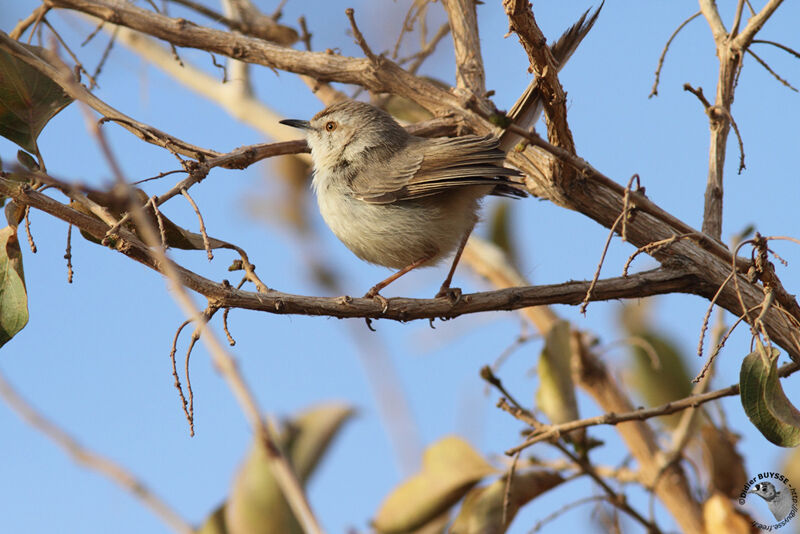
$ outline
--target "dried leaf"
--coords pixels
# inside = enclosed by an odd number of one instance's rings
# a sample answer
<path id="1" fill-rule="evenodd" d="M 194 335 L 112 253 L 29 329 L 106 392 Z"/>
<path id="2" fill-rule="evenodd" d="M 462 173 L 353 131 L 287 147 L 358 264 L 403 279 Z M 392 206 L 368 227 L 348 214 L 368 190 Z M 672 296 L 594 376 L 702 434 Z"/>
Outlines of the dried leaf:
<path id="1" fill-rule="evenodd" d="M 392 491 L 382 504 L 373 522 L 375 530 L 384 534 L 406 533 L 419 528 L 440 515 L 459 500 L 480 480 L 495 471 L 469 444 L 457 437 L 447 437 L 435 443 L 426 449 L 421 470 Z"/>
<path id="2" fill-rule="evenodd" d="M 513 475 L 512 479 L 505 524 L 503 524 L 503 508 L 508 478 L 504 476 L 487 486 L 473 489 L 465 498 L 460 511 L 448 534 L 501 534 L 505 533 L 519 509 L 532 500 L 543 493 L 562 483 L 564 479 L 557 473 L 541 470 L 537 470 Z"/>
<path id="3" fill-rule="evenodd" d="M 751 521 L 739 511 L 735 509 L 731 500 L 719 493 L 714 493 L 703 505 L 703 517 L 705 528 L 705 532 L 712 533 L 741 534 L 748 534 L 759 531 L 750 528 Z"/>

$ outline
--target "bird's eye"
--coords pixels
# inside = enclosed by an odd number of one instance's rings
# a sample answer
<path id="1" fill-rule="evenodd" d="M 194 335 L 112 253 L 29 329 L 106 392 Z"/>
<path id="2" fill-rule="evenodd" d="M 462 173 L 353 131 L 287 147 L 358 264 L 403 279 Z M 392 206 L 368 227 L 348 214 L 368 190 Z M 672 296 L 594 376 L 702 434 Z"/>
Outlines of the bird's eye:
<path id="1" fill-rule="evenodd" d="M 333 121 L 328 121 L 325 125 L 325 129 L 329 132 L 331 132 L 335 130 L 337 126 L 337 123 Z"/>

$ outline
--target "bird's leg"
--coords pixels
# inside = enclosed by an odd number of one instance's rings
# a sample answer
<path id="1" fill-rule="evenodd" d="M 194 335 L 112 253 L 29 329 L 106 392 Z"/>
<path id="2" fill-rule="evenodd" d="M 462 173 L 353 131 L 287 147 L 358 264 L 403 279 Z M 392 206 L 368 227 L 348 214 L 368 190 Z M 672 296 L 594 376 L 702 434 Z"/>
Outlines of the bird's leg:
<path id="1" fill-rule="evenodd" d="M 448 298 L 454 306 L 456 304 L 461 300 L 461 289 L 457 288 L 449 288 L 458 263 L 472 231 L 471 227 L 465 234 L 456 252 L 449 272 L 439 291 L 434 298 L 444 297 Z"/>
<path id="2" fill-rule="evenodd" d="M 364 298 L 371 298 L 380 302 L 383 307 L 381 312 L 385 312 L 388 308 L 388 300 L 378 293 L 387 286 L 403 275 L 420 266 L 430 260 L 432 256 L 426 256 L 415 261 L 372 287 L 364 296 Z"/>

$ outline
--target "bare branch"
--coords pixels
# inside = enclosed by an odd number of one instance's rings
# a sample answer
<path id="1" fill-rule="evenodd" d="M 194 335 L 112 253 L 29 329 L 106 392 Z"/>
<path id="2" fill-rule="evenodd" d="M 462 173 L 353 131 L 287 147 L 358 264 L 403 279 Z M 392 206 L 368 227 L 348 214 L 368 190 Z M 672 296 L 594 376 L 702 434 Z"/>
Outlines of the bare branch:
<path id="1" fill-rule="evenodd" d="M 650 408 L 643 408 L 623 413 L 607 413 L 600 416 L 571 421 L 556 425 L 548 425 L 537 431 L 522 444 L 505 451 L 510 456 L 536 443 L 555 438 L 578 429 L 601 425 L 617 425 L 621 423 L 632 421 L 643 421 L 655 417 L 668 415 L 699 406 L 708 402 L 724 397 L 738 395 L 740 390 L 739 384 L 734 384 L 725 388 L 706 393 L 692 395 L 685 398 L 656 407 Z M 800 364 L 792 362 L 784 365 L 778 371 L 778 377 L 786 377 L 800 370 Z"/>
<path id="2" fill-rule="evenodd" d="M 39 413 L 15 391 L 2 374 L 0 374 L 0 394 L 11 408 L 29 425 L 44 435 L 69 455 L 75 462 L 103 475 L 140 501 L 174 531 L 183 534 L 192 534 L 195 530 L 169 506 L 150 490 L 144 483 L 118 464 L 107 458 L 85 448 L 71 436 Z"/>
<path id="3" fill-rule="evenodd" d="M 454 43 L 456 68 L 456 78 L 457 88 L 467 92 L 479 99 L 483 99 L 486 93 L 485 74 L 480 44 L 480 39 L 476 9 L 478 3 L 473 0 L 443 0 L 444 7 L 447 12 Z"/>
<path id="4" fill-rule="evenodd" d="M 718 47 L 721 46 L 722 41 L 727 37 L 727 32 L 721 19 L 715 0 L 699 0 L 700 9 L 703 15 L 706 19 L 711 29 L 715 41 Z"/>
<path id="5" fill-rule="evenodd" d="M 658 95 L 658 87 L 660 79 L 660 75 L 664 62 L 665 57 L 672 42 L 684 27 L 690 22 L 702 14 L 702 12 L 698 11 L 682 22 L 671 35 L 666 43 L 658 60 L 654 83 L 648 98 L 651 98 Z"/>
<path id="6" fill-rule="evenodd" d="M 740 49 L 747 48 L 758 32 L 772 15 L 778 7 L 782 4 L 783 0 L 769 0 L 759 13 L 750 18 L 746 26 L 742 31 L 733 41 L 732 45 Z"/>

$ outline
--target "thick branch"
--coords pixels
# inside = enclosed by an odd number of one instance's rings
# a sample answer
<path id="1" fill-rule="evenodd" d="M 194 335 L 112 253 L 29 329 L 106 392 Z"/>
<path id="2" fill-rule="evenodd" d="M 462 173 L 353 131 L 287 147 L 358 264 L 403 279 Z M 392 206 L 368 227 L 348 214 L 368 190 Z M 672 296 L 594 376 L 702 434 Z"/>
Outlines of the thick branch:
<path id="1" fill-rule="evenodd" d="M 486 93 L 485 80 L 485 74 L 481 51 L 475 0 L 444 0 L 443 4 L 447 12 L 453 37 L 456 63 L 456 81 L 458 89 L 470 91 L 475 97 L 482 99 Z"/>
<path id="2" fill-rule="evenodd" d="M 558 79 L 558 67 L 544 36 L 537 24 L 528 0 L 504 0 L 503 4 L 510 22 L 510 27 L 518 36 L 529 58 L 531 70 L 538 79 L 538 86 L 543 98 L 544 109 L 548 132 L 548 138 L 551 144 L 565 149 L 574 154 L 575 152 L 574 142 L 566 120 L 566 96 Z"/>
<path id="3" fill-rule="evenodd" d="M 73 9 L 119 25 L 128 27 L 167 41 L 177 46 L 195 48 L 221 54 L 232 58 L 273 68 L 311 76 L 321 80 L 342 82 L 362 86 L 374 92 L 386 92 L 409 97 L 438 116 L 459 108 L 458 98 L 428 81 L 412 75 L 384 57 L 378 70 L 370 59 L 345 57 L 331 52 L 306 52 L 280 46 L 260 39 L 199 26 L 187 20 L 167 17 L 120 0 L 46 0 L 46 4 L 52 7 Z"/>
<path id="4" fill-rule="evenodd" d="M 426 299 L 390 298 L 387 311 L 382 313 L 382 305 L 372 299 L 335 297 L 315 297 L 295 295 L 274 291 L 259 293 L 236 290 L 225 284 L 214 282 L 173 263 L 182 284 L 203 295 L 219 307 L 232 307 L 284 314 L 322 315 L 342 318 L 357 317 L 383 318 L 404 321 L 442 317 L 451 318 L 466 314 L 496 310 L 511 310 L 546 304 L 578 304 L 584 298 L 589 282 L 578 282 L 541 286 L 521 287 L 465 295 L 454 307 L 447 299 Z M 600 300 L 641 297 L 676 292 L 695 292 L 703 283 L 695 276 L 660 269 L 629 276 L 598 281 L 593 293 L 593 299 Z M 21 184 L 0 178 L 0 193 L 11 198 L 21 206 L 30 206 L 50 214 L 87 232 L 98 239 L 104 239 L 109 226 L 101 221 L 77 211 Z M 114 240 L 115 249 L 129 257 L 159 272 L 164 272 L 163 266 L 152 257 L 147 246 L 130 233 L 118 235 Z"/>

